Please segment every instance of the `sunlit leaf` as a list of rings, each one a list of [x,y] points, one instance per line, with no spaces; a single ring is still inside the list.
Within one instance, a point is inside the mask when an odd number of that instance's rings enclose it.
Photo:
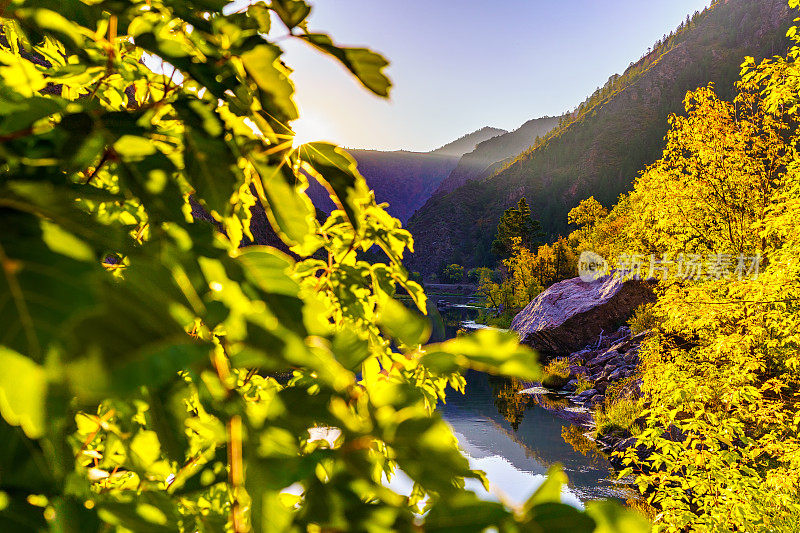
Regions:
[[[587,514],[593,518],[597,525],[594,533],[646,533],[651,531],[651,525],[647,519],[643,516],[614,502],[608,501],[587,502],[586,509]]]
[[[47,378],[44,369],[29,359],[0,345],[0,365],[4,369],[0,376],[0,413],[9,424],[22,427],[28,437],[32,439],[40,438],[45,433],[45,427],[47,387]]]
[[[304,21],[311,11],[311,7],[303,0],[276,0],[271,3],[271,8],[276,12],[287,27],[291,29],[300,24]]]
[[[318,49],[338,59],[346,68],[350,70],[365,87],[379,96],[388,97],[391,86],[391,82],[382,71],[389,63],[379,54],[365,48],[359,48],[341,47],[335,44],[328,35],[319,33],[310,33],[299,36]]]
[[[325,186],[335,204],[346,213],[352,225],[358,229],[359,219],[358,212],[361,208],[361,203],[367,199],[369,193],[363,176],[358,172],[355,160],[344,150],[328,143],[308,143],[299,148],[300,157],[307,164],[304,168],[316,179]]]

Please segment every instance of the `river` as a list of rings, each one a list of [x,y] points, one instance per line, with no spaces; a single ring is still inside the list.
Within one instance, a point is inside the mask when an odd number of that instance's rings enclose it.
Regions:
[[[583,435],[584,430],[557,416],[550,410],[544,408],[535,397],[517,394],[528,385],[514,380],[503,379],[476,372],[468,372],[465,376],[467,383],[465,395],[450,391],[446,403],[439,405],[438,409],[442,416],[452,427],[462,450],[469,459],[473,468],[485,471],[491,484],[491,495],[487,493],[476,483],[471,486],[485,497],[503,500],[518,504],[524,502],[542,482],[547,469],[555,464],[561,464],[569,479],[569,485],[563,495],[564,502],[580,507],[587,500],[603,498],[626,499],[624,486],[614,482],[610,464]],[[444,332],[439,327],[439,335],[451,339],[465,323],[473,327],[478,310],[470,306],[470,298],[430,296],[434,302],[445,300],[452,305],[441,312],[444,323]]]

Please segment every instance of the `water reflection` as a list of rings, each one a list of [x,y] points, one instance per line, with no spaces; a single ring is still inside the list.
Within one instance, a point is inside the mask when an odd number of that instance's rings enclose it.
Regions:
[[[569,478],[569,490],[582,501],[607,497],[623,498],[622,489],[609,480],[610,466],[602,456],[592,450],[590,445],[580,439],[579,429],[533,402],[529,397],[512,392],[519,386],[509,380],[501,380],[476,372],[466,374],[467,384],[466,395],[451,393],[446,404],[439,407],[443,417],[452,427],[464,452],[480,466],[499,490],[518,502],[524,501],[535,489],[550,466],[560,462]],[[562,432],[583,447],[580,452],[562,437]]]
[[[557,463],[562,465],[569,479],[569,490],[563,501],[580,506],[580,501],[603,498],[625,499],[625,489],[609,480],[611,468],[608,462],[583,435],[582,429],[546,410],[566,406],[565,400],[555,397],[523,395],[517,393],[531,384],[514,380],[502,379],[475,372],[465,374],[467,382],[466,394],[462,395],[451,391],[446,404],[438,406],[442,416],[452,427],[461,447],[473,467],[485,471],[496,492],[488,496],[477,483],[469,485],[480,494],[496,499],[500,493],[515,503],[523,503],[543,481],[548,468]],[[455,337],[464,324],[478,319],[481,309],[475,306],[476,299],[468,297],[438,296],[431,293],[427,311],[433,327],[432,343]]]

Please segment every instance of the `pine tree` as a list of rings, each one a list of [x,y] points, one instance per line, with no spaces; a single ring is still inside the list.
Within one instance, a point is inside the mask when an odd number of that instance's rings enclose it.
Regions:
[[[519,238],[522,246],[530,250],[536,249],[541,243],[543,236],[540,222],[532,218],[527,200],[523,197],[518,201],[517,206],[507,209],[499,222],[496,236],[492,244],[492,253],[499,258],[505,258],[511,255],[513,248],[513,238]]]

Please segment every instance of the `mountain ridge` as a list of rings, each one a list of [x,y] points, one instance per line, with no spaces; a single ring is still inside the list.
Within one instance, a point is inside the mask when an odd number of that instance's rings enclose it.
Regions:
[[[351,148],[346,149],[356,159],[359,170],[375,193],[376,199],[379,203],[385,202],[389,204],[388,213],[405,223],[413,213],[423,205],[455,168],[461,156],[474,149],[480,143],[506,131],[487,126],[463,136],[433,151],[423,152],[404,150],[389,151]],[[317,206],[329,211],[335,208],[324,188],[313,183],[307,192]]]
[[[559,124],[560,117],[545,116],[527,121],[517,129],[488,139],[480,143],[471,151],[462,156],[456,168],[440,186],[435,194],[445,194],[459,187],[467,182],[487,176],[493,166],[503,161],[518,155],[533,145],[538,138],[545,135]]]
[[[414,235],[416,252],[408,261],[409,268],[428,274],[436,272],[442,265],[455,262],[469,266],[493,264],[490,247],[497,221],[504,210],[526,195],[534,213],[551,239],[568,231],[566,213],[584,198],[594,196],[606,206],[613,204],[620,194],[628,190],[637,174],[656,159],[662,150],[670,113],[683,113],[683,99],[686,92],[713,82],[722,98],[730,96],[745,55],[763,58],[787,47],[786,31],[793,19],[784,0],[723,0],[712,5],[654,50],[629,67],[622,76],[613,75],[606,86],[591,96],[559,126],[542,138],[537,145],[502,166],[491,177],[466,183],[450,191],[432,196],[406,224]]]
[[[467,134],[447,144],[427,153],[435,155],[444,155],[456,157],[460,157],[474,150],[480,144],[495,137],[509,133],[507,130],[487,126]]]

